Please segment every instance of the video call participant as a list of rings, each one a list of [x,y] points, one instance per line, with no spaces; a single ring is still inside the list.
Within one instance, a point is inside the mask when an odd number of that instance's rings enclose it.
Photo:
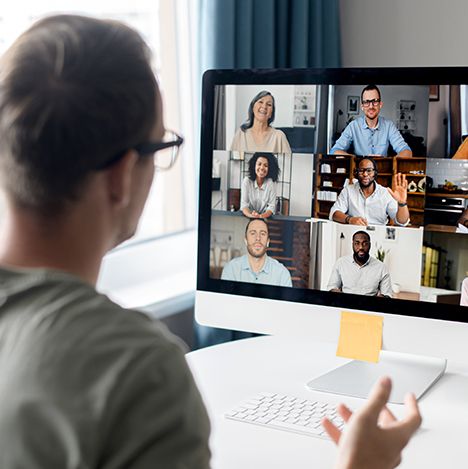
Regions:
[[[364,231],[356,231],[352,238],[352,243],[353,255],[344,256],[338,259],[334,266],[328,283],[327,290],[337,292],[350,293],[363,295],[392,297],[393,294],[390,274],[384,263],[370,256],[371,240],[369,234]]]
[[[0,330],[3,338],[0,364],[3,380],[0,407],[0,468],[7,469],[22,467],[53,468],[75,466],[139,469],[170,467],[209,468],[209,421],[178,341],[162,325],[137,312],[121,308],[94,289],[103,255],[111,248],[134,233],[155,173],[153,157],[132,149],[138,142],[152,140],[152,152],[164,145],[180,145],[180,140],[163,141],[162,103],[149,61],[149,51],[137,33],[119,23],[72,16],[55,16],[40,21],[20,37],[1,60],[0,85],[0,181],[6,197],[6,221],[0,225],[1,292],[4,300],[0,306]],[[378,383],[368,402],[355,414],[339,409],[350,427],[343,435],[328,421],[327,429],[339,446],[337,468],[357,469],[366,466],[387,469],[389,461],[395,461],[421,421],[415,400],[408,403],[409,415],[401,421],[377,427],[377,414],[384,415],[390,390],[390,381]]]
[[[379,88],[375,85],[368,85],[361,91],[361,109],[365,115],[359,117],[348,124],[337,141],[330,151],[331,154],[340,155],[349,155],[348,150],[352,144],[354,147],[354,154],[362,156],[388,156],[388,146],[391,145],[398,157],[412,157],[412,152],[393,122],[379,115],[383,105]]]
[[[259,92],[252,100],[248,109],[248,117],[246,122],[240,126],[235,135],[231,145],[231,151],[248,152],[254,152],[291,153],[291,148],[284,132],[271,126],[275,117],[275,101],[273,95],[268,91],[264,90]]]
[[[280,171],[276,157],[271,153],[262,153],[258,152],[253,155],[248,164],[248,175],[243,179],[241,190],[241,204],[240,209],[246,217],[253,218],[267,218],[275,213],[277,192],[276,187]]]
[[[247,254],[233,259],[226,264],[222,273],[221,279],[226,280],[290,287],[292,286],[291,276],[286,267],[276,260],[269,257],[266,253],[270,243],[268,225],[265,220],[253,219],[247,223],[245,233],[245,242],[247,250]]]
[[[363,158],[359,160],[355,174],[357,181],[352,184],[346,184],[330,210],[329,219],[339,223],[365,226],[372,225],[386,225],[390,217],[398,226],[407,226],[410,220],[407,202],[407,191],[408,185],[405,174],[397,173],[393,179],[394,189],[383,187],[375,181],[378,174],[376,163],[372,158]]]

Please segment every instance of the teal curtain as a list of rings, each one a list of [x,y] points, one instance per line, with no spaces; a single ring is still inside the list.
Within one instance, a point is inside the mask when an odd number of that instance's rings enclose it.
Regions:
[[[201,65],[203,69],[214,68],[294,68],[317,67],[340,67],[340,59],[339,0],[200,0]]]
[[[199,0],[200,51],[199,58],[202,71],[214,68],[288,68],[337,67],[341,65],[340,52],[339,0]],[[198,348],[253,336],[249,333],[211,328],[195,324],[195,343]]]

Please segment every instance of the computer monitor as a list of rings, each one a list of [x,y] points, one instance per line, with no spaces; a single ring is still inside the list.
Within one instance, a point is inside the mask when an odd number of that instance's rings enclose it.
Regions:
[[[376,376],[388,372],[396,380],[392,400],[400,403],[406,390],[415,391],[419,396],[444,373],[446,359],[456,359],[468,353],[468,309],[462,292],[468,285],[468,233],[468,152],[462,145],[466,124],[466,68],[383,68],[375,69],[212,70],[205,73],[203,83],[196,318],[199,323],[215,327],[269,334],[297,336],[319,341],[339,341],[341,311],[358,311],[383,316],[383,350],[379,364],[353,363],[311,382],[310,388],[353,395],[365,395]]]

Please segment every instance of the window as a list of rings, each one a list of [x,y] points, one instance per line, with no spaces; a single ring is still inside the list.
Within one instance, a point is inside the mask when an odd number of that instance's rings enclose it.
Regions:
[[[166,127],[180,132],[186,139],[177,164],[170,172],[157,174],[136,235],[126,246],[158,236],[191,228],[195,223],[196,197],[196,186],[195,182],[196,166],[198,119],[198,97],[195,91],[199,89],[196,77],[196,56],[191,49],[195,32],[195,3],[188,0],[114,0],[43,0],[37,3],[27,2],[27,7],[21,1],[4,3],[0,7],[0,53],[4,52],[20,33],[41,17],[59,13],[83,14],[100,18],[111,18],[125,22],[139,31],[153,51],[153,67],[158,77],[164,98]]]

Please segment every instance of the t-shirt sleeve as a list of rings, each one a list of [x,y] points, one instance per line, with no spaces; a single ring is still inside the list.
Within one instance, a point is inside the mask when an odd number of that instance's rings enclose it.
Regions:
[[[189,468],[206,469],[210,467],[210,453],[208,442],[210,427],[209,421],[205,408],[182,351],[176,344],[170,343],[162,351],[156,346],[139,358],[132,369],[126,371],[110,410],[107,425],[109,433],[104,445],[100,467],[106,468],[147,469],[162,467],[169,469]]]

